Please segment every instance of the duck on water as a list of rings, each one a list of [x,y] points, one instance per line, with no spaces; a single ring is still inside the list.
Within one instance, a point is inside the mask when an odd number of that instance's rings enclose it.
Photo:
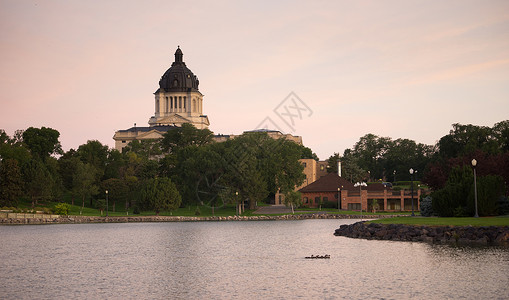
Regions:
[[[320,255],[315,256],[313,255],[305,257],[307,259],[330,259],[330,255],[327,254],[322,256]]]

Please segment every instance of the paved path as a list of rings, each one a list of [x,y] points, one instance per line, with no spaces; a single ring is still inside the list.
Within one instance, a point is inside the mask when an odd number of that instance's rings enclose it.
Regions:
[[[291,214],[291,208],[283,205],[273,205],[269,206],[264,206],[260,207],[254,212],[252,213],[257,214],[267,214],[265,215],[272,214]]]

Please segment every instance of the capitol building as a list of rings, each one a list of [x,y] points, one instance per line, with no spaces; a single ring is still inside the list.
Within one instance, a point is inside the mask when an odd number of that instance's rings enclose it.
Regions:
[[[183,60],[183,53],[179,46],[174,55],[174,61],[169,69],[164,73],[159,81],[159,87],[154,94],[154,115],[149,118],[148,127],[139,127],[135,126],[128,129],[116,131],[113,137],[115,141],[115,149],[120,151],[133,140],[146,140],[161,139],[165,133],[178,127],[185,123],[189,123],[200,129],[207,129],[210,124],[208,116],[203,113],[203,95],[199,90],[199,81],[196,75],[188,68]],[[302,137],[289,134],[284,134],[277,130],[257,129],[256,131],[261,131],[266,132],[271,138],[286,138],[302,145]],[[219,142],[238,136],[236,135],[217,135],[213,138]]]

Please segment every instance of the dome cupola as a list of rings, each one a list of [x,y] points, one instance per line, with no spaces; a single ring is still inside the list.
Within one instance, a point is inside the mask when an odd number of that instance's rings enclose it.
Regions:
[[[157,92],[161,91],[168,92],[179,92],[198,91],[199,80],[187,66],[183,60],[183,53],[179,46],[174,55],[175,59],[170,68],[164,73],[159,82],[159,89]]]

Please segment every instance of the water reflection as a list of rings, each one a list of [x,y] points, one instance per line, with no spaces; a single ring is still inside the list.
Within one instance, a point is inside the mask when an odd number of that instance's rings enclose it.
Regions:
[[[478,298],[503,299],[508,294],[509,250],[502,248],[456,247],[445,245],[352,239],[333,235],[335,229],[349,220],[306,220],[301,221],[170,223],[100,224],[0,227],[3,242],[0,246],[0,296],[6,299],[33,298],[45,299],[66,298],[95,298],[106,297],[112,299],[156,298],[194,299],[201,298],[222,299],[226,298],[249,299],[261,298],[292,299],[296,298],[351,299],[387,299]],[[305,260],[305,256],[330,254],[329,260]]]

